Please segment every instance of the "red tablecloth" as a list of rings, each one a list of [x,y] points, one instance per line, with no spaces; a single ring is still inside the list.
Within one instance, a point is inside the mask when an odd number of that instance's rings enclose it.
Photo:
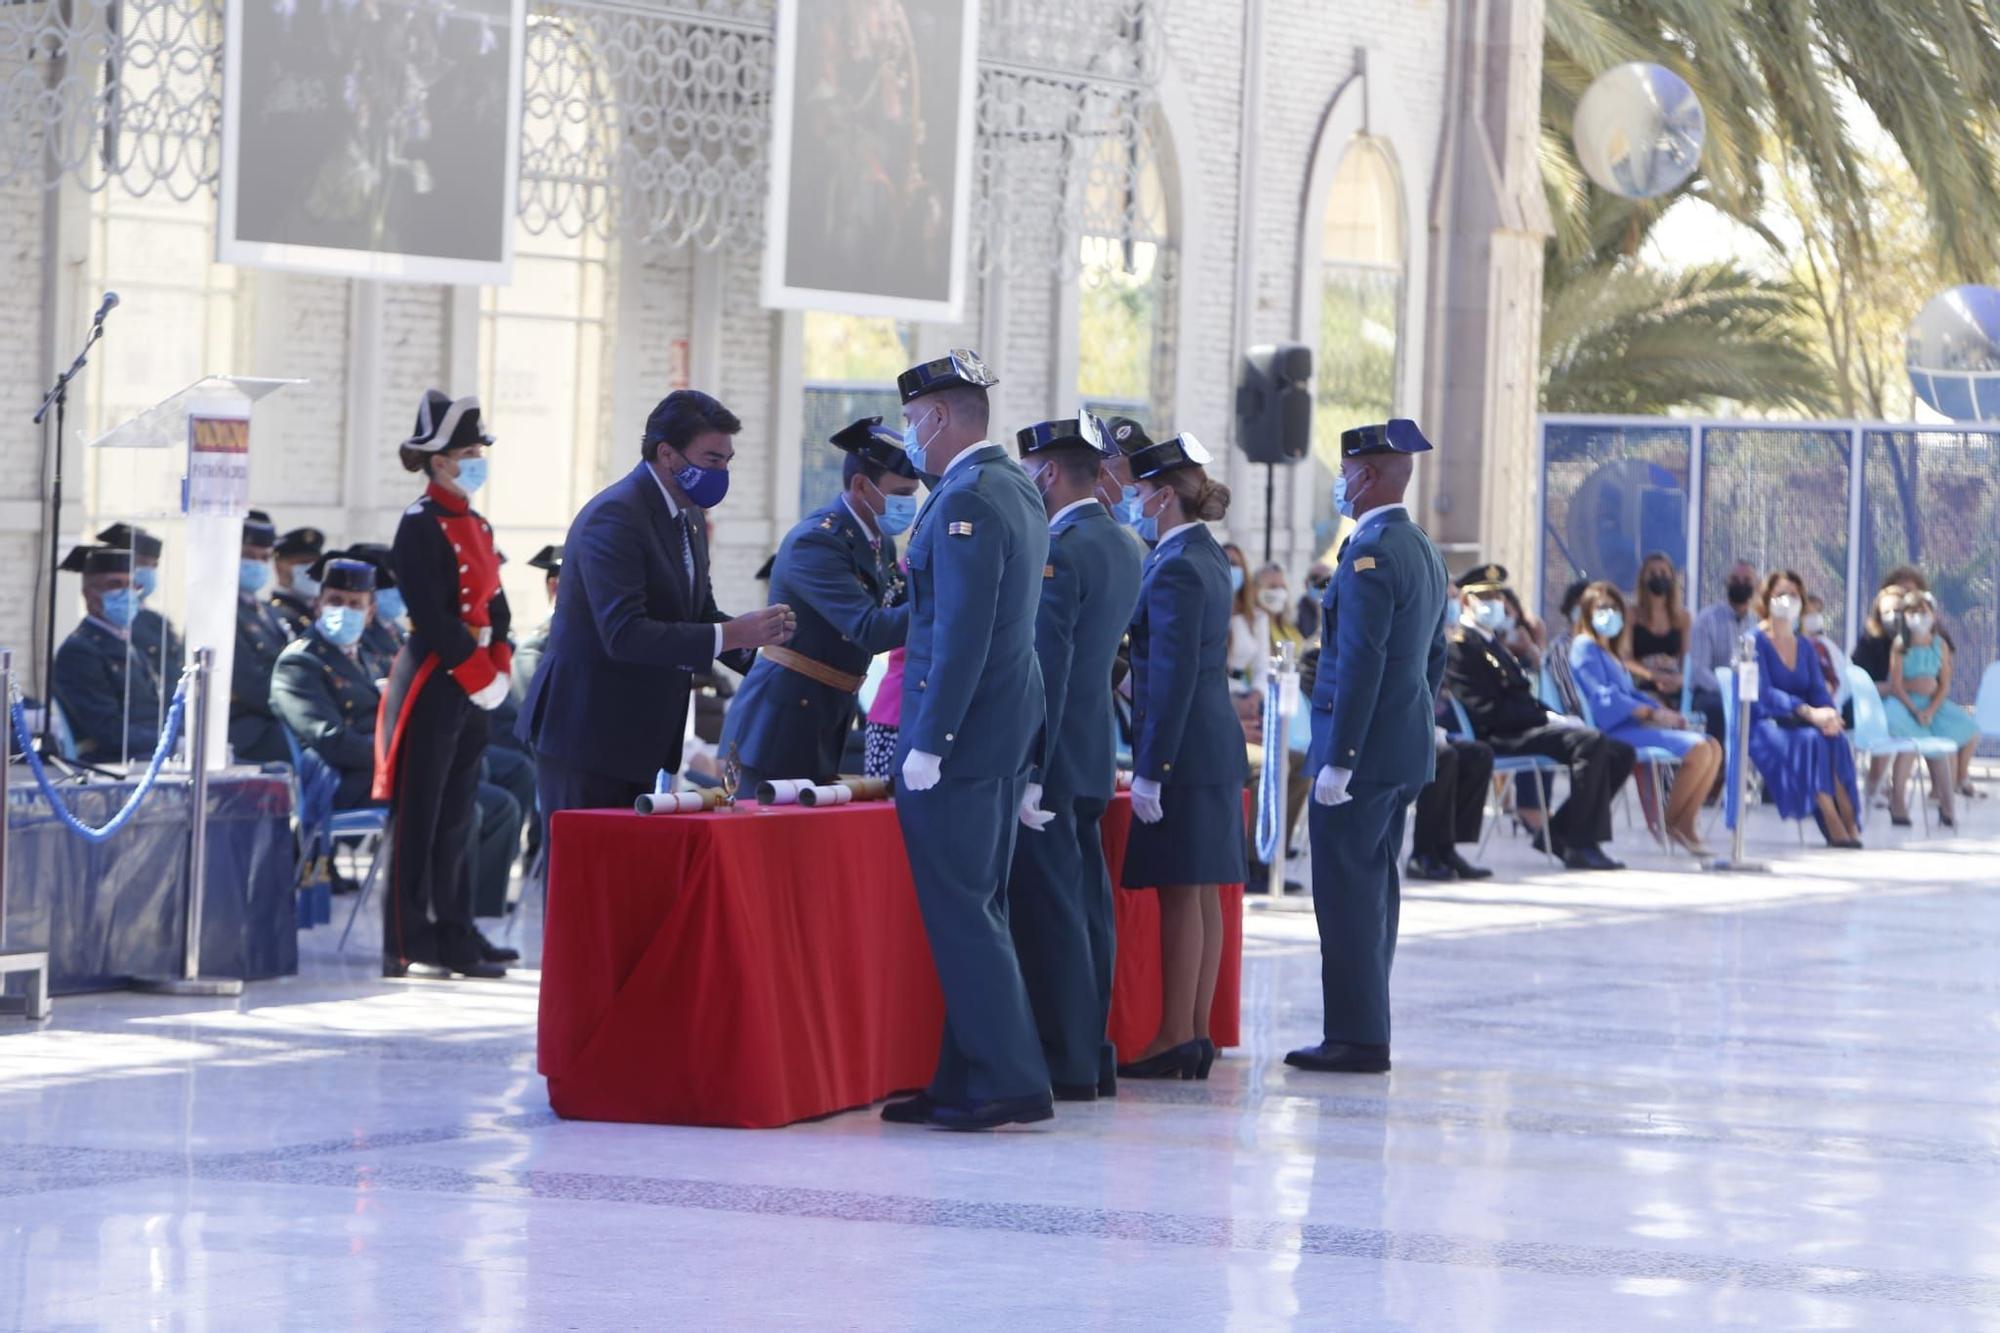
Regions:
[[[788,808],[723,814],[644,817],[625,812],[571,811],[553,817],[538,1052],[553,1108],[566,1118],[767,1128],[828,1114],[927,1083],[935,1061],[944,1011],[892,804],[881,802],[818,810]],[[1119,947],[1111,1030],[1122,1057],[1129,1058],[1151,1038],[1158,1022],[1160,965],[1156,897],[1120,890],[1116,892]],[[1237,1044],[1242,886],[1224,888],[1225,951],[1210,1029],[1219,1046]],[[1104,820],[1104,844],[1116,875],[1129,825],[1129,802],[1121,795]]]

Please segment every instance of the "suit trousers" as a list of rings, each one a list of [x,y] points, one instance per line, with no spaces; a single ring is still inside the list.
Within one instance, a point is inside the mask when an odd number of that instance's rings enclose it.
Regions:
[[[1485,800],[1493,769],[1494,753],[1490,746],[1478,741],[1452,740],[1436,745],[1436,776],[1418,795],[1413,814],[1412,855],[1437,858],[1452,855],[1457,844],[1478,842],[1483,822]]]
[[[1308,816],[1312,850],[1313,901],[1321,944],[1325,1040],[1386,1047],[1390,1041],[1389,979],[1396,947],[1400,912],[1399,858],[1408,810],[1418,788],[1356,781],[1349,788],[1352,799],[1334,807],[1313,803]]]
[[[652,784],[579,769],[541,754],[536,755],[536,792],[545,819],[558,811],[576,809],[614,809],[631,810],[638,797],[651,791]]]
[[[1041,831],[1018,829],[1007,894],[1008,922],[1052,1083],[1077,1087],[1095,1086],[1101,1077],[1108,1019],[1110,956],[1115,943],[1115,926],[1106,931],[1112,912],[1110,881],[1096,827],[1104,802],[1090,802],[1097,810],[1088,820],[1080,818],[1077,799],[1060,797],[1043,801],[1054,817]]]
[[[384,899],[383,953],[385,961],[456,964],[478,959],[473,920],[471,849],[479,788],[480,763],[487,741],[487,718],[447,672],[434,671],[415,698],[404,705],[410,711],[399,748],[393,799],[389,890]]]
[[[928,1091],[936,1102],[956,1106],[1049,1093],[1049,1077],[1034,1016],[1009,925],[1008,890],[1020,799],[1026,784],[1024,776],[944,779],[924,792],[911,791],[898,781],[895,800],[912,877],[945,1003],[946,1014],[938,1064]]]
[[[1611,801],[1631,773],[1637,756],[1632,747],[1591,728],[1548,725],[1515,736],[1489,736],[1484,739],[1498,758],[1538,755],[1566,765],[1570,774],[1570,794],[1549,821],[1559,846],[1597,845],[1612,839]],[[1520,775],[1514,785],[1517,808],[1535,808],[1539,803],[1531,777]],[[1530,793],[1524,806],[1523,793]]]

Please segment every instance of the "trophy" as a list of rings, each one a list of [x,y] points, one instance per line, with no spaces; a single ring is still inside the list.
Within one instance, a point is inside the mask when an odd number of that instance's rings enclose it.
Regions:
[[[725,810],[732,813],[737,810],[736,796],[741,784],[743,772],[736,743],[732,742],[722,765],[720,786]]]

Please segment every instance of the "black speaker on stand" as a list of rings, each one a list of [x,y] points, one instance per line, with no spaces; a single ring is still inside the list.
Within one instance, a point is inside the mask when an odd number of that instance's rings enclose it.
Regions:
[[[1310,453],[1313,405],[1311,348],[1303,343],[1289,342],[1251,347],[1244,357],[1236,398],[1237,440],[1248,460],[1266,465],[1266,500],[1263,560],[1272,560],[1276,466],[1296,464]]]

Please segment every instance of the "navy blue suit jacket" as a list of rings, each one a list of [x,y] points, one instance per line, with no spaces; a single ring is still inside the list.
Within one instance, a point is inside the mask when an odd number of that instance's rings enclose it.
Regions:
[[[706,548],[699,522],[675,520],[649,467],[643,463],[589,501],[574,519],[565,542],[562,582],[546,650],[521,707],[517,734],[538,753],[575,769],[631,782],[651,782],[658,769],[679,770],[692,677],[711,669],[718,623],[728,618],[714,605]],[[694,580],[687,579],[678,528],[684,530],[693,556]],[[730,652],[723,659],[731,668],[748,671],[754,655]]]
[[[1139,593],[1141,561],[1137,548],[1101,504],[1094,502],[1064,515],[1052,527],[1037,622],[1036,646],[1044,683],[1047,722],[1043,759],[1036,775],[1049,798],[1082,797],[1110,800],[1115,786],[1115,723],[1112,698],[1113,661],[1129,626]]]
[[[1230,697],[1227,664],[1232,597],[1226,557],[1206,526],[1196,525],[1159,545],[1146,560],[1137,609],[1131,627],[1135,776],[1167,786],[1242,785],[1247,781],[1247,743]]]

